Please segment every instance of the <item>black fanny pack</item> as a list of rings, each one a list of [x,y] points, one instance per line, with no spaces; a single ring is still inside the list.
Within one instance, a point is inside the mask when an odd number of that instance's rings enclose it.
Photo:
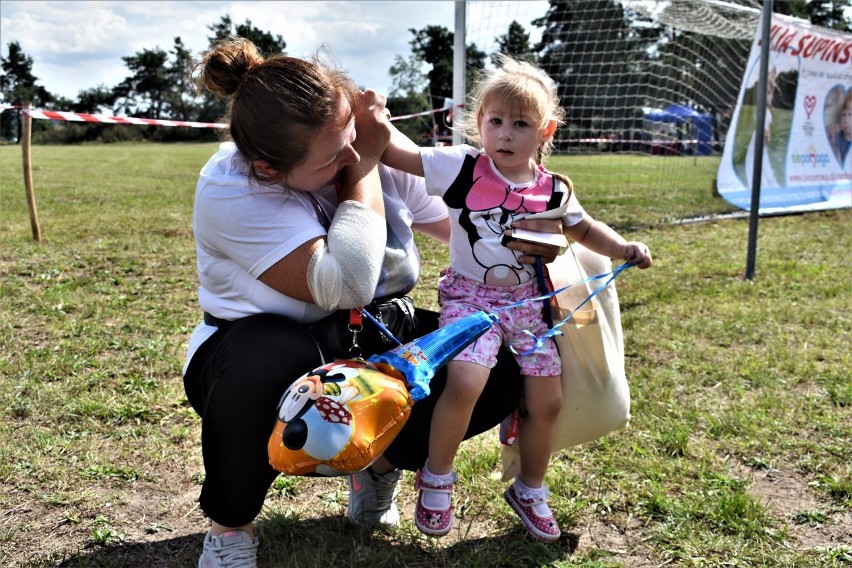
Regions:
[[[327,360],[344,359],[359,357],[365,357],[390,350],[397,346],[396,342],[386,336],[375,323],[367,317],[363,317],[360,322],[354,321],[350,310],[340,310],[309,326]],[[407,296],[389,297],[376,300],[364,308],[390,332],[402,344],[414,339],[416,320],[413,300]]]

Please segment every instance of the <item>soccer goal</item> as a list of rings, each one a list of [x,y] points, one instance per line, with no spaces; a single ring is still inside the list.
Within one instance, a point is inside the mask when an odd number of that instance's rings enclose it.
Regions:
[[[593,199],[595,211],[617,223],[640,224],[699,217],[733,211],[732,207],[714,195],[716,171],[760,13],[759,0],[553,0],[549,2],[466,1],[466,42],[490,54],[509,48],[524,51],[524,38],[515,25],[511,35],[508,27],[515,21],[529,36],[527,56],[533,58],[555,80],[568,118],[557,134],[556,150],[547,165],[572,177],[585,203]]]

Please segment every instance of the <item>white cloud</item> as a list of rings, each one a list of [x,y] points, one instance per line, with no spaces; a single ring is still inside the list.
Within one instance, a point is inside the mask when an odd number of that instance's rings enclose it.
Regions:
[[[33,58],[33,73],[50,93],[76,99],[79,92],[102,84],[112,88],[130,74],[121,58],[156,47],[169,52],[177,36],[196,55],[208,47],[209,26],[219,22],[223,15],[229,14],[233,22],[240,24],[249,19],[256,28],[284,37],[290,55],[301,56],[313,54],[324,44],[339,59],[343,68],[348,69],[358,84],[386,92],[391,84],[387,72],[397,55],[410,56],[411,27],[417,30],[432,24],[454,29],[454,2],[448,0],[432,1],[289,1],[285,2],[217,1],[34,1],[3,0],[0,4],[0,53],[7,56],[9,43],[18,41],[24,53]],[[517,19],[535,36],[528,14],[543,15],[547,8],[546,0],[504,2],[468,2],[468,30],[481,30],[484,25],[492,30],[467,39],[490,52],[494,36],[504,34],[511,19]]]

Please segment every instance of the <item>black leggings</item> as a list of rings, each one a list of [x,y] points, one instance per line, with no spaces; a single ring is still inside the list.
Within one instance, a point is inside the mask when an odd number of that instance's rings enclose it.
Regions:
[[[235,527],[250,523],[260,513],[267,490],[279,473],[268,464],[267,443],[274,425],[277,405],[282,394],[293,381],[322,363],[318,344],[305,326],[280,315],[258,314],[229,323],[214,334],[195,353],[183,380],[189,402],[202,418],[202,453],[206,475],[200,498],[200,507],[215,523]],[[503,350],[475,407],[466,439],[493,428],[516,407],[521,396],[522,380],[517,364],[509,351]],[[446,383],[445,367],[431,381],[431,395],[413,405],[409,419],[383,455],[396,467],[413,471],[421,468],[428,456],[430,423],[435,404]],[[437,328],[438,319],[435,312],[418,309],[415,336],[422,336]]]

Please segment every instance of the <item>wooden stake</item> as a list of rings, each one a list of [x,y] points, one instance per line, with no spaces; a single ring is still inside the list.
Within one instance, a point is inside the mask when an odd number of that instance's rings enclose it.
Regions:
[[[31,141],[32,119],[29,113],[22,112],[22,140],[23,168],[25,188],[33,237],[37,241],[41,241],[41,235],[36,204],[32,179],[31,156]],[[32,104],[27,102],[26,109],[32,109]]]

